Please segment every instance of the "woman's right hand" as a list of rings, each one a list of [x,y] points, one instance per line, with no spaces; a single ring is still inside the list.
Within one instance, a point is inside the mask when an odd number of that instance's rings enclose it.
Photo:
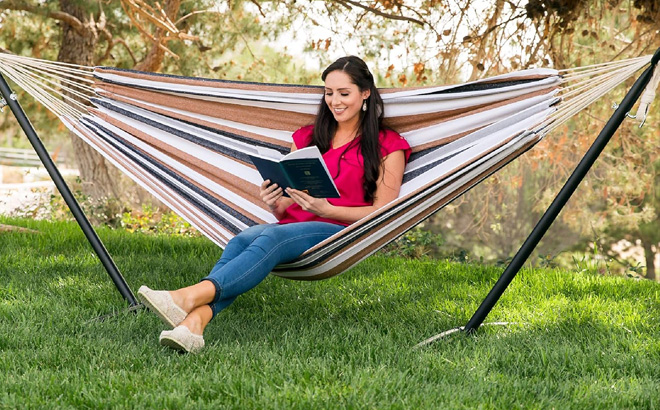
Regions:
[[[279,200],[283,197],[283,189],[276,184],[271,184],[271,180],[266,180],[261,183],[260,189],[260,196],[262,200],[266,203],[271,210],[275,210],[277,208]]]

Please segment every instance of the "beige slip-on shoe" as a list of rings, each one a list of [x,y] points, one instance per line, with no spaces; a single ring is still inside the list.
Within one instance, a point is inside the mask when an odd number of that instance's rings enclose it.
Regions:
[[[159,340],[161,345],[172,348],[173,349],[190,353],[195,353],[201,350],[205,346],[203,336],[192,333],[186,326],[180,325],[171,330],[162,331]]]
[[[186,318],[187,314],[184,310],[174,303],[173,299],[168,291],[156,291],[151,289],[146,286],[141,286],[138,291],[137,295],[144,305],[153,312],[167,325],[171,328],[175,328],[177,326]]]

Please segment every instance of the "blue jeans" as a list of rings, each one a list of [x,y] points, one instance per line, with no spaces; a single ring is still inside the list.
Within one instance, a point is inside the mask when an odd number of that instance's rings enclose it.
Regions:
[[[216,291],[214,299],[210,304],[214,316],[232,303],[237,296],[251,289],[264,280],[276,265],[294,260],[307,250],[343,229],[345,226],[329,223],[312,221],[305,222],[282,224],[269,224],[252,226],[240,233],[229,241],[221,257],[208,276],[203,279],[210,281],[214,284]]]

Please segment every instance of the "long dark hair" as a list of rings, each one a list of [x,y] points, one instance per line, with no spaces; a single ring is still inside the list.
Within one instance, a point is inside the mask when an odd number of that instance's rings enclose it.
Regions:
[[[355,56],[348,56],[340,58],[326,68],[322,74],[322,78],[324,82],[328,74],[334,71],[342,71],[348,75],[361,92],[370,90],[370,95],[367,99],[367,110],[360,113],[359,131],[361,135],[359,148],[364,160],[364,201],[373,202],[380,174],[382,158],[379,141],[379,133],[382,128],[383,116],[383,103],[375,84],[373,76],[363,60]],[[319,106],[319,110],[315,120],[312,144],[316,145],[323,154],[330,149],[333,137],[337,129],[338,125],[323,96]],[[346,149],[350,148],[354,143],[350,143]]]

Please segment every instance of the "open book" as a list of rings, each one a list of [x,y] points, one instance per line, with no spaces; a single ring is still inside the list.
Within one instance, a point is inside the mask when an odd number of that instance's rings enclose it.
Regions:
[[[257,149],[258,153],[254,154],[248,154],[264,180],[268,179],[284,189],[288,187],[303,191],[316,198],[336,198],[340,197],[339,193],[330,174],[318,148],[314,146],[309,146],[295,151],[283,156],[279,152],[267,149],[263,150]],[[285,191],[284,195],[288,196]]]

